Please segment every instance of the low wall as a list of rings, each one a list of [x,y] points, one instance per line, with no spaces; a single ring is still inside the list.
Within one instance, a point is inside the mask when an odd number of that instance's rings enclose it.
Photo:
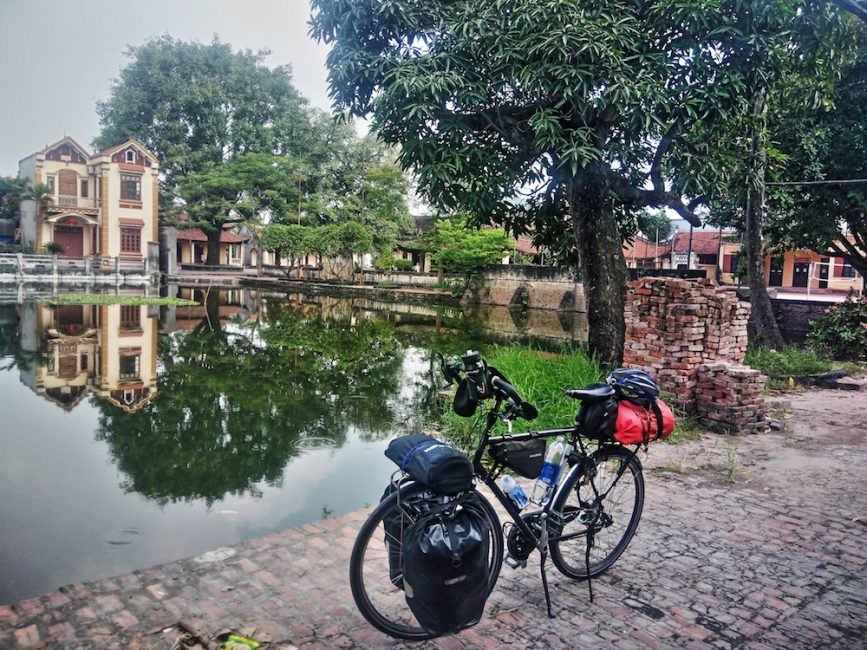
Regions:
[[[586,312],[584,290],[575,271],[566,267],[549,267],[530,265],[506,265],[488,267],[482,271],[478,288],[467,292],[465,302],[472,304],[509,306],[524,308]]]
[[[805,300],[793,300],[771,299],[772,309],[783,337],[786,342],[799,344],[804,342],[810,330],[810,322],[821,318],[826,310],[839,303],[832,302]]]
[[[429,287],[438,284],[438,275],[434,273],[382,272],[365,270],[363,277],[365,284],[389,284],[398,286],[415,287]],[[450,275],[443,278],[447,282],[461,282],[461,279]],[[355,272],[354,277],[357,284],[361,279],[361,274]]]

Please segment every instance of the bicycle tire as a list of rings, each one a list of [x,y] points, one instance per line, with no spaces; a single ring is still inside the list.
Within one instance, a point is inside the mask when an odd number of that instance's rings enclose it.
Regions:
[[[392,637],[413,640],[429,639],[437,636],[423,629],[416,620],[407,604],[403,590],[394,584],[389,569],[389,553],[383,520],[399,512],[401,534],[411,522],[417,518],[426,503],[430,503],[433,497],[428,487],[409,482],[383,500],[372,512],[362,526],[354,543],[350,561],[350,584],[353,597],[360,612],[371,625]],[[489,502],[476,491],[479,504],[490,525],[489,540],[489,595],[497,580],[503,561],[503,539],[497,514]]]
[[[610,568],[626,549],[635,533],[642,513],[645,493],[641,464],[633,453],[621,446],[600,447],[590,455],[591,462],[585,465],[585,470],[570,474],[552,505],[552,522],[557,527],[556,536],[575,535],[571,539],[553,540],[550,545],[551,559],[559,571],[568,577],[581,580],[589,578],[585,554],[589,527],[586,521],[593,521],[593,546],[590,551],[589,577],[595,577]],[[592,479],[600,496],[598,500],[591,486],[588,472],[595,474]],[[614,483],[618,471],[625,465],[625,469],[619,479]]]

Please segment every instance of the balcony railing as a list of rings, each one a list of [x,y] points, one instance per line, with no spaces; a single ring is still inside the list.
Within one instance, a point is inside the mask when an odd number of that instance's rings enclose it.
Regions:
[[[95,198],[63,195],[57,195],[53,197],[53,205],[59,207],[95,208],[96,208],[96,202]]]

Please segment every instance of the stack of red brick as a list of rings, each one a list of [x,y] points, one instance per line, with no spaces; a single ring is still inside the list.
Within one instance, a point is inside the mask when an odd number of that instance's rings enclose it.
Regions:
[[[717,382],[719,373],[733,372],[733,377],[740,377],[739,369],[746,352],[749,305],[740,302],[732,292],[721,290],[707,281],[691,281],[673,278],[644,278],[631,283],[626,305],[626,341],[624,365],[644,368],[656,375],[662,389],[673,402],[691,413],[699,412],[697,400],[705,401],[710,394],[716,395],[720,391],[699,395],[700,368],[711,363],[724,362],[729,370],[713,372]],[[740,412],[734,401],[741,395],[730,392],[713,400],[719,408],[713,413],[724,413],[733,416]],[[743,429],[741,418],[732,423],[734,429]]]
[[[696,400],[697,412],[702,420],[716,424],[725,430],[744,431],[762,426],[765,418],[765,406],[763,392],[766,378],[757,370],[744,366],[723,363],[701,365],[698,370],[698,385],[696,391]]]

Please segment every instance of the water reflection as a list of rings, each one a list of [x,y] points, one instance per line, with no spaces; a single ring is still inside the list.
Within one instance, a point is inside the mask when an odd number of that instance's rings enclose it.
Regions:
[[[427,427],[439,412],[435,351],[449,353],[527,338],[542,347],[557,347],[580,339],[581,323],[575,316],[491,309],[476,310],[309,295],[263,295],[250,290],[210,291],[171,288],[171,293],[196,300],[195,307],[49,306],[33,302],[0,305],[0,407],[5,417],[0,432],[0,521],[15,523],[0,530],[0,605],[43,593],[66,583],[95,579],[185,557],[316,519],[326,512],[339,514],[376,501],[393,466],[383,455],[386,437]]]
[[[260,495],[263,485],[279,486],[290,460],[304,450],[343,446],[350,429],[366,442],[426,426],[437,412],[437,383],[433,349],[456,353],[494,335],[501,341],[530,338],[538,342],[571,342],[582,337],[583,321],[578,314],[516,311],[489,307],[467,313],[460,309],[300,294],[264,297],[250,290],[218,291],[170,288],[172,294],[199,302],[193,307],[104,306],[24,304],[15,307],[15,320],[7,313],[0,331],[0,352],[18,369],[21,382],[49,402],[68,412],[92,395],[99,416],[94,439],[106,443],[112,460],[122,473],[122,490],[139,494],[161,505],[174,502],[203,500],[208,506],[227,495]],[[414,373],[405,369],[408,348],[413,348]]]
[[[148,316],[148,308],[143,306],[109,305],[67,305],[51,306],[28,302],[18,306],[17,342],[12,333],[3,340],[0,355],[9,355],[18,369],[21,382],[49,402],[66,411],[70,411],[91,394],[128,414],[139,410],[156,396],[157,332],[156,318]]]
[[[108,443],[112,457],[127,478],[123,487],[159,502],[202,499],[209,504],[227,494],[259,494],[259,483],[278,486],[289,460],[305,447],[305,439],[319,446],[324,438],[334,446],[342,446],[351,427],[360,431],[362,440],[385,437],[407,417],[403,407],[415,399],[415,394],[402,396],[400,371],[404,358],[400,343],[393,337],[394,323],[363,318],[325,319],[315,306],[268,303],[251,319],[248,311],[239,319],[232,303],[215,293],[208,296],[197,323],[191,316],[193,310],[177,310],[174,321],[185,326],[161,339],[159,389],[166,398],[153,401],[132,415],[101,404],[97,438]]]

